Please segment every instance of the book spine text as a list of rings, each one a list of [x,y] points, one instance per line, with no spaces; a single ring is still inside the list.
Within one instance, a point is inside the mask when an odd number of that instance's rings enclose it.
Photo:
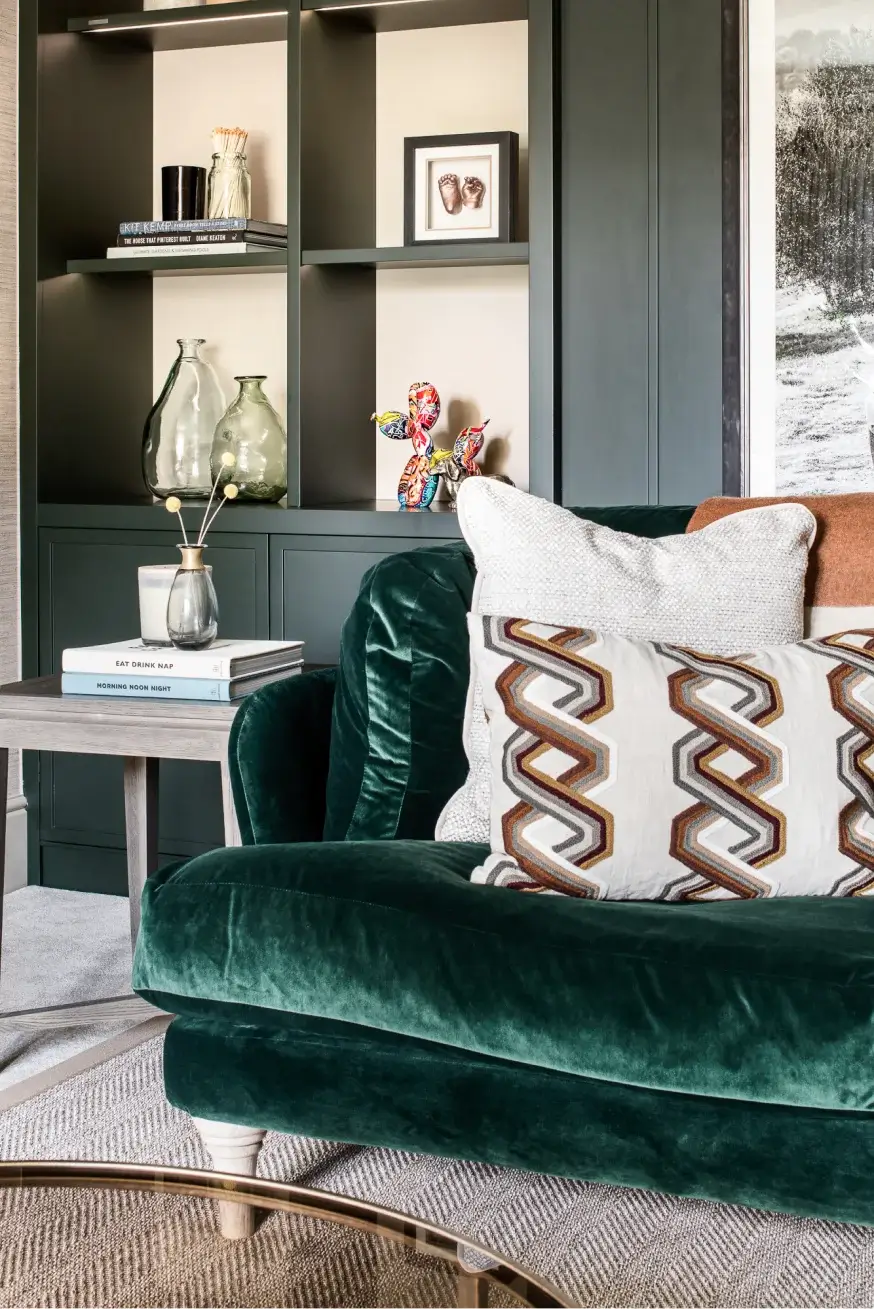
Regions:
[[[226,681],[194,678],[124,677],[98,674],[76,673],[63,673],[62,678],[62,692],[68,694],[163,699],[184,699],[229,702],[230,698],[230,683]]]
[[[209,220],[178,220],[122,222],[118,230],[121,236],[195,232],[242,231],[247,229],[250,220],[243,218],[228,218]]]
[[[209,656],[209,652],[203,652],[207,657],[203,660],[189,651],[183,660],[175,657],[175,652],[170,650],[152,655],[140,652],[124,655],[85,648],[65,651],[62,657],[62,672],[67,673],[107,676],[118,678],[175,679],[229,680],[232,675],[230,660]]]

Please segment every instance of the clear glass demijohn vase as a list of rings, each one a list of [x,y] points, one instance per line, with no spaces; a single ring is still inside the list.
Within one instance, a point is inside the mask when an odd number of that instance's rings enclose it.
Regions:
[[[143,443],[143,476],[150,494],[162,500],[174,495],[184,499],[208,499],[212,488],[210,457],[216,425],[225,409],[226,401],[215,370],[200,354],[204,339],[179,339],[180,350],[161,393],[146,422]]]
[[[232,480],[239,487],[239,501],[277,502],[287,492],[287,437],[279,416],[261,388],[266,376],[237,376],[240,391],[216,427],[212,453],[212,475],[222,483]],[[223,457],[227,453],[234,457],[223,468]]]

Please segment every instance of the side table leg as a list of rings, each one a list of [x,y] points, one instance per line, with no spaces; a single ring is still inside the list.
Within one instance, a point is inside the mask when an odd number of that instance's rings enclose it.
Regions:
[[[8,801],[7,796],[8,774],[8,759],[9,753],[7,748],[0,748],[0,803],[2,803],[2,813],[0,813],[0,959],[2,959],[2,943],[3,903],[5,891],[5,864],[6,836]]]
[[[224,818],[225,840],[226,847],[237,847],[242,846],[242,838],[237,820],[228,762],[222,762],[221,767],[223,808]]]
[[[159,763],[158,759],[126,757],[124,761],[124,781],[129,899],[132,945],[136,943],[140,922],[142,893],[148,876],[158,868],[158,795]]]

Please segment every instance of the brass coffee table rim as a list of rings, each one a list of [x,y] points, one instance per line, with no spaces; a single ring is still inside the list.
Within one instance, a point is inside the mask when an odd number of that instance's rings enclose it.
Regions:
[[[458,1246],[464,1247],[489,1260],[498,1260],[499,1264],[474,1276],[504,1286],[536,1309],[571,1309],[573,1304],[555,1286],[470,1238],[407,1215],[343,1195],[259,1178],[249,1178],[227,1173],[168,1166],[159,1167],[107,1162],[59,1161],[0,1161],[0,1188],[78,1187],[99,1189],[136,1190],[222,1200],[275,1211],[296,1213],[339,1223],[405,1244],[425,1254],[458,1264]]]

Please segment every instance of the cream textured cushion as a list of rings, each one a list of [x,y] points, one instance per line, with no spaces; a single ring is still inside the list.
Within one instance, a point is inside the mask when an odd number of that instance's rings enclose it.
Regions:
[[[733,514],[696,533],[651,540],[623,534],[578,518],[569,511],[492,479],[470,478],[461,485],[458,500],[459,522],[478,566],[471,612],[480,615],[523,615],[537,622],[589,627],[602,632],[688,645],[722,653],[797,641],[803,636],[803,595],[808,552],[816,531],[815,518],[806,508],[790,503]],[[488,734],[476,674],[472,669],[465,722],[465,745],[470,769],[468,779],[444,809],[436,829],[437,840],[488,842],[490,791]]]
[[[526,890],[594,898],[681,901],[804,895],[867,895],[874,891],[874,794],[867,760],[874,746],[874,631],[851,632],[805,643],[772,647],[734,658],[512,618],[470,616],[472,654],[479,670],[490,738],[492,784],[490,857],[471,879]]]

